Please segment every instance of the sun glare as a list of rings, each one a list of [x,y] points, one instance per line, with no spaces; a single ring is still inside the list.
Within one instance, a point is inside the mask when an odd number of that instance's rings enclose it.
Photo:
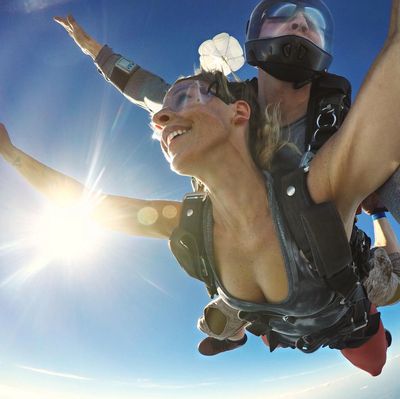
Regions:
[[[94,254],[99,247],[101,232],[99,228],[90,217],[90,207],[81,202],[72,206],[50,206],[37,218],[34,230],[34,240],[35,246],[42,255],[48,259],[56,259],[66,261],[81,260]]]

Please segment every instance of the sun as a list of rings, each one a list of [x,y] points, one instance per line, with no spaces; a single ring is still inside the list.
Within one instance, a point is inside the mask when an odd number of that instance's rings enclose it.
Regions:
[[[80,202],[61,206],[52,204],[47,206],[37,217],[33,225],[32,236],[34,246],[38,252],[39,257],[51,260],[74,261],[86,259],[94,255],[99,248],[103,236],[102,231],[99,226],[95,223],[91,216],[91,207],[87,202],[81,201]]]
[[[28,216],[25,221],[24,235],[17,241],[16,248],[29,249],[30,253],[29,258],[23,262],[23,266],[6,278],[0,285],[4,285],[9,283],[22,284],[52,265],[63,266],[67,267],[69,271],[73,270],[78,276],[83,269],[75,266],[89,265],[101,251],[104,246],[105,231],[92,218],[93,211],[102,196],[94,196],[90,201],[88,198],[75,201],[68,201],[68,204],[58,205],[52,203],[36,214]]]

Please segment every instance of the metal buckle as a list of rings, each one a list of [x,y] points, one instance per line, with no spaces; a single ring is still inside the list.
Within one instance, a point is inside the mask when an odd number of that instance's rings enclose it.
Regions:
[[[320,114],[317,119],[316,123],[318,128],[324,127],[332,127],[336,125],[337,119],[337,118],[334,107],[330,104],[327,105],[327,106],[322,109]],[[320,124],[321,118],[328,115],[331,116],[332,116],[332,123],[330,124],[328,123],[321,126]],[[317,130],[318,131],[320,129],[317,129]]]
[[[203,257],[203,256],[200,257],[201,265],[201,272],[203,277],[206,278],[209,276],[207,268],[207,264],[204,258]]]
[[[307,152],[302,156],[300,163],[300,168],[306,168],[308,167],[310,162],[313,158],[315,154],[311,151],[311,145],[309,145],[308,148]],[[305,169],[305,172],[308,172],[308,170],[306,171]]]
[[[362,320],[356,323],[354,322],[354,318],[351,318],[351,322],[355,325],[355,327],[352,332],[357,331],[367,326],[368,324],[368,316],[367,312],[364,312],[364,320]]]

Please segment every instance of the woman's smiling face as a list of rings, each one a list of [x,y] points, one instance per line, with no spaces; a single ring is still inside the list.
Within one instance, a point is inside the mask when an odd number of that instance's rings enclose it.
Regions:
[[[210,83],[200,80],[188,79],[177,83],[171,87],[164,100],[162,109],[152,116],[153,125],[157,126],[157,132],[162,150],[174,171],[184,175],[193,175],[197,166],[203,165],[213,151],[226,140],[229,130],[229,116],[231,112],[231,107],[216,96]]]

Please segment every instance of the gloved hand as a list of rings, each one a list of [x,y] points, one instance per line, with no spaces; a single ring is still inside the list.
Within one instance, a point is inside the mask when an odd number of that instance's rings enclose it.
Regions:
[[[371,268],[368,276],[363,283],[370,301],[377,306],[383,306],[389,304],[395,294],[400,282],[399,276],[395,272],[391,261],[385,249],[379,247],[375,249],[369,262],[371,263]]]
[[[235,336],[239,331],[245,327],[248,323],[243,321],[238,318],[238,310],[234,309],[228,305],[220,298],[218,298],[207,305],[204,310],[204,315],[199,318],[197,328],[209,336],[221,340]]]

